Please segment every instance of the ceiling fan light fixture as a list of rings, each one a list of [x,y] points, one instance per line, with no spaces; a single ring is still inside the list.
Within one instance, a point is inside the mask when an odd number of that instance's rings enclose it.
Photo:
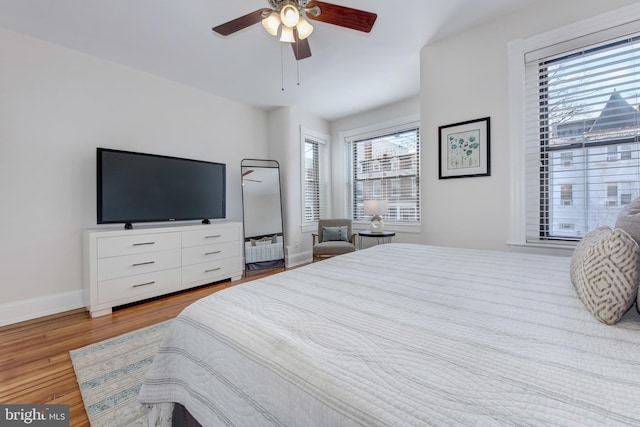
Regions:
[[[293,30],[293,28],[286,26],[282,26],[281,36],[279,40],[281,42],[294,43],[295,41]]]
[[[308,23],[312,20],[323,22],[337,26],[366,33],[370,32],[377,18],[378,14],[322,1],[300,0],[268,0],[270,8],[264,7],[211,28],[214,32],[222,36],[228,36],[260,22],[268,33],[277,37],[281,27],[280,41],[291,43],[296,61],[311,57],[311,52],[307,38],[315,31],[313,26]]]
[[[296,26],[298,33],[299,40],[300,39],[306,39],[313,31],[313,26],[302,16],[300,16],[298,23]]]
[[[262,24],[264,28],[267,32],[273,36],[277,36],[278,30],[281,22],[279,14],[273,10],[267,17],[262,20]]]
[[[295,27],[297,25],[300,18],[300,14],[297,7],[291,3],[289,3],[282,7],[280,14],[281,21],[284,26],[291,28]]]

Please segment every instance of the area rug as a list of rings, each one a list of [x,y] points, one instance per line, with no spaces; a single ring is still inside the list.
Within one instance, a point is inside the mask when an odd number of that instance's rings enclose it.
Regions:
[[[147,426],[146,408],[137,401],[137,396],[146,373],[158,350],[171,323],[170,320],[141,329],[81,348],[69,351],[85,407],[91,426]]]

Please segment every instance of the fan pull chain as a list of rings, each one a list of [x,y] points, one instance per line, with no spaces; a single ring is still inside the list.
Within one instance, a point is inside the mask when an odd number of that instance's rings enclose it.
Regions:
[[[280,43],[281,57],[281,91],[284,92],[284,60],[283,49],[284,43]]]
[[[285,91],[284,84],[284,46],[288,43],[280,43],[281,65],[281,91],[283,92]],[[296,59],[297,84],[297,86],[300,86],[300,65],[299,67],[300,61]]]

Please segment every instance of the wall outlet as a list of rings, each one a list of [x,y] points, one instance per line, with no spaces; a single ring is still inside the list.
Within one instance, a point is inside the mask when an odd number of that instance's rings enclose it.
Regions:
[[[299,240],[295,240],[294,244],[295,248],[299,248],[300,247]]]

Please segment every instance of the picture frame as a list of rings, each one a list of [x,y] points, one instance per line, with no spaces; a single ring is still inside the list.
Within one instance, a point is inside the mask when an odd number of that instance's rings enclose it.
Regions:
[[[490,117],[477,119],[447,125],[439,126],[439,179],[460,178],[490,176]]]

